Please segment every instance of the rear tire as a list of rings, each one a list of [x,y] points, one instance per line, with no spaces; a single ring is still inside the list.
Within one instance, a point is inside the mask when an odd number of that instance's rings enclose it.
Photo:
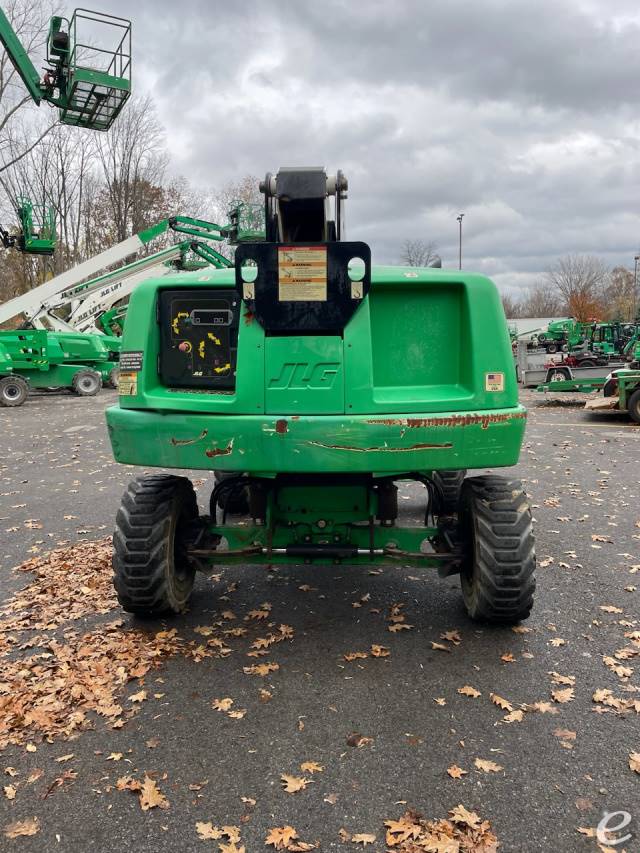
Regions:
[[[459,470],[449,470],[437,471],[433,473],[433,479],[442,491],[443,499],[442,514],[448,515],[457,513],[459,509],[462,485],[466,474],[466,469]]]
[[[556,353],[558,350],[558,346],[554,343],[549,343],[547,344],[546,345],[546,349],[547,353],[552,354]]]
[[[78,371],[73,377],[72,384],[72,391],[79,396],[94,396],[98,393],[102,386],[102,377],[97,371],[87,369]]]
[[[120,371],[118,367],[113,367],[110,371],[108,377],[108,383],[107,383],[110,388],[117,389],[118,387]]]
[[[0,405],[4,407],[19,407],[25,403],[29,394],[29,386],[25,379],[19,376],[7,376],[0,379]]]
[[[629,398],[628,403],[628,409],[629,415],[634,422],[640,423],[640,389],[633,392]]]
[[[185,546],[185,530],[198,516],[197,500],[192,484],[188,479],[171,475],[150,475],[131,482],[123,496],[116,518],[116,525],[113,538],[114,550],[113,560],[114,584],[120,604],[126,612],[151,616],[183,612],[193,589],[195,568],[187,557]]]
[[[535,551],[530,508],[520,481],[489,475],[467,478],[463,485],[461,499],[461,531],[465,549],[465,559],[461,572],[462,595],[468,614],[473,620],[482,620],[497,624],[513,624],[529,616],[533,605],[535,586]]]
[[[594,360],[590,359],[585,359],[578,362],[578,366],[581,367],[594,367],[596,366],[596,362]]]

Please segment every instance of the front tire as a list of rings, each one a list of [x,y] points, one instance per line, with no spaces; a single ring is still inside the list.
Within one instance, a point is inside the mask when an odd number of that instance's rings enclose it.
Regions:
[[[18,407],[24,404],[28,398],[29,390],[29,386],[25,379],[19,376],[7,376],[0,379],[0,405],[4,407]]]
[[[198,517],[197,499],[192,484],[188,479],[171,475],[151,475],[136,479],[129,484],[116,517],[116,526],[113,537],[114,551],[113,562],[114,584],[120,604],[127,612],[151,616],[181,612],[185,609],[194,585],[195,568],[189,560],[185,548],[187,527]]]
[[[102,377],[97,371],[87,369],[78,371],[73,377],[72,384],[72,391],[79,396],[94,396],[98,393],[102,386]]]
[[[465,558],[461,573],[462,592],[465,606],[470,617],[475,620],[482,620],[497,624],[513,624],[528,617],[532,609],[535,589],[535,551],[530,508],[520,481],[491,475],[467,478],[463,485],[461,497],[461,530],[465,551]]]

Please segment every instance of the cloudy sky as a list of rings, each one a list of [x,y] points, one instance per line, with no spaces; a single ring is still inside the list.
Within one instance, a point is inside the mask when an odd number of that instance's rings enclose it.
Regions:
[[[633,0],[241,0],[184,0],[179,4],[165,0],[101,0],[96,8],[133,18],[135,89],[152,93],[167,131],[173,170],[197,183],[218,186],[252,172],[260,176],[283,165],[325,165],[331,172],[340,167],[349,177],[348,237],[369,241],[377,262],[397,262],[404,238],[436,240],[446,266],[457,265],[457,213],[464,212],[464,265],[490,274],[504,290],[515,291],[532,283],[557,256],[570,252],[598,254],[607,264],[631,264],[640,244],[639,190],[640,180],[640,10]]]

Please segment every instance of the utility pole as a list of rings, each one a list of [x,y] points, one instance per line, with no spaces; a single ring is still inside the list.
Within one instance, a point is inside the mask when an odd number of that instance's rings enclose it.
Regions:
[[[636,255],[634,258],[634,284],[632,306],[632,315],[631,319],[634,323],[637,318],[637,302],[638,280],[638,263],[640,259],[640,255]]]
[[[457,221],[459,224],[459,269],[462,270],[462,221],[465,214],[461,212],[457,217]]]

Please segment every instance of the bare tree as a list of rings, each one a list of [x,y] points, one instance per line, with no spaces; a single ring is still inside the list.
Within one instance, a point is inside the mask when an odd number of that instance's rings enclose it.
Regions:
[[[406,239],[403,245],[401,256],[401,262],[407,266],[426,267],[433,263],[438,258],[437,249],[437,244],[432,241],[427,242],[419,239]]]
[[[521,317],[557,317],[566,314],[568,310],[556,287],[546,281],[539,281],[530,288],[521,306]]]
[[[47,121],[36,126],[28,117],[25,121],[23,107],[31,102],[31,96],[26,93],[24,86],[6,51],[0,57],[0,174],[31,152],[54,127],[57,120],[48,115]],[[46,0],[11,0],[3,5],[5,13],[28,55],[33,56],[41,52],[46,42],[48,20],[53,11],[53,6]]]
[[[501,297],[503,308],[507,319],[516,319],[522,316],[522,304],[520,299],[514,297],[509,294],[502,293]]]
[[[604,309],[604,292],[608,277],[608,270],[599,258],[593,256],[571,254],[561,258],[552,266],[548,270],[546,274],[547,281],[558,291],[565,300],[569,313],[580,321],[585,321],[595,316],[602,316]]]
[[[619,265],[613,269],[609,275],[605,290],[605,297],[606,311],[605,318],[609,320],[617,320],[625,322],[633,321],[640,301],[638,290],[634,277],[633,271]]]
[[[143,100],[131,101],[109,131],[96,139],[96,149],[106,187],[109,217],[114,226],[116,242],[120,242],[153,222],[149,215],[145,194],[150,186],[160,186],[163,182],[168,161],[163,129],[157,118],[152,100],[149,96]]]

